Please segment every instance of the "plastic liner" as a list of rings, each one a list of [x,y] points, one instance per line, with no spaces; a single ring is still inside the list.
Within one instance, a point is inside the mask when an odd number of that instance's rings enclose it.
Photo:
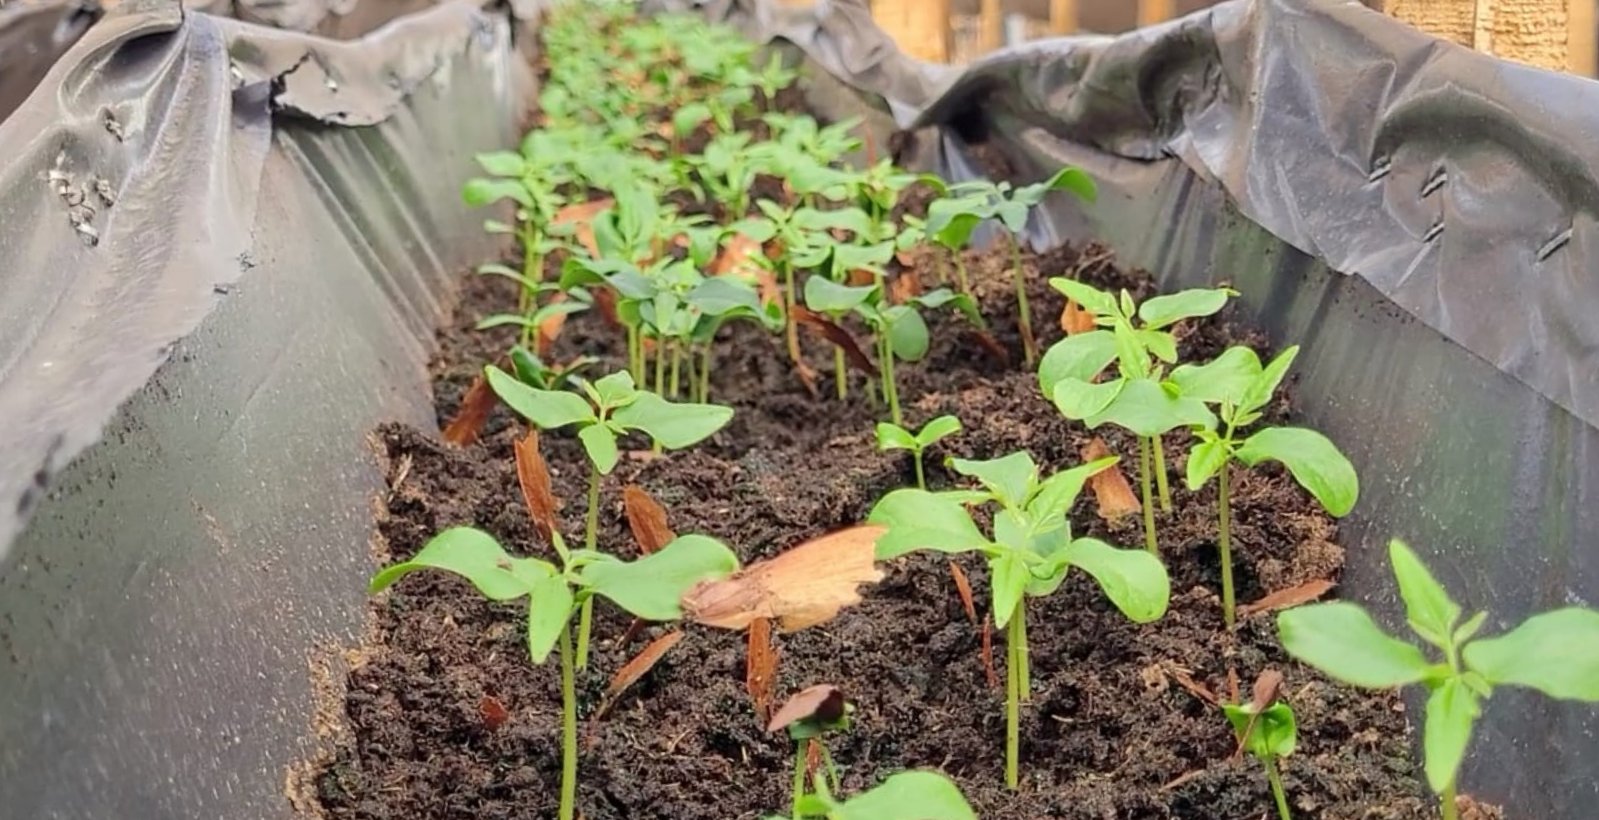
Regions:
[[[100,16],[97,5],[79,0],[40,0],[36,2],[17,0],[0,7],[0,121],[4,120],[29,94],[57,60]]]
[[[698,9],[759,39],[790,42],[832,80],[812,86],[822,110],[868,114],[868,124],[898,121],[901,161],[957,179],[993,173],[1031,182],[1067,162],[1086,168],[1102,182],[1095,206],[1057,199],[1029,229],[1032,243],[1095,239],[1107,242],[1123,262],[1151,269],[1167,289],[1230,282],[1243,292],[1244,310],[1280,344],[1301,343],[1295,388],[1309,422],[1338,440],[1361,472],[1363,499],[1343,531],[1351,553],[1344,594],[1373,604],[1396,630],[1405,629],[1383,547],[1393,535],[1411,540],[1462,602],[1491,611],[1490,628],[1503,628],[1547,607],[1599,604],[1599,230],[1594,216],[1599,204],[1599,84],[1498,61],[1436,40],[1355,4],[1293,0],[1237,1],[1168,24],[1114,38],[1061,38],[1000,52],[960,72],[906,58],[872,25],[862,3],[836,0],[801,9],[763,0],[646,0],[657,11]],[[1599,796],[1599,720],[1590,708],[1504,688],[1494,695],[1462,782],[1473,793],[1508,806],[1515,817],[1586,820]]]
[[[531,69],[513,47],[510,22],[465,3],[438,6],[355,41],[335,42],[146,3],[125,5],[83,35],[0,130],[0,417],[0,582],[0,786],[6,818],[288,817],[285,767],[314,755],[317,684],[343,680],[320,672],[357,638],[370,568],[371,500],[386,488],[364,436],[384,419],[433,424],[426,367],[432,336],[457,273],[500,252],[458,197],[475,153],[515,142],[534,89]]]

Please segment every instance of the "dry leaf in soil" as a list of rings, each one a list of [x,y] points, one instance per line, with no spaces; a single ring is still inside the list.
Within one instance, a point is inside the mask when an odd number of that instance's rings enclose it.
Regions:
[[[631,531],[642,555],[649,555],[663,548],[677,537],[670,528],[666,510],[638,485],[627,485],[623,490],[625,514]]]
[[[767,726],[769,732],[781,731],[794,724],[813,719],[821,723],[834,723],[844,716],[845,708],[845,698],[842,690],[831,684],[820,684],[805,689],[791,697],[772,717]]]
[[[782,290],[772,271],[753,257],[763,248],[760,243],[744,234],[738,233],[728,240],[723,250],[712,263],[709,269],[710,275],[735,277],[754,284],[763,306],[782,303]]]
[[[685,633],[681,631],[672,631],[664,634],[654,640],[629,661],[613,676],[606,689],[605,701],[597,712],[597,717],[603,717],[615,702],[618,696],[648,673],[665,655],[683,639]]]
[[[972,589],[968,578],[959,565],[954,560],[950,560],[949,565],[956,588],[964,610],[974,626],[978,624],[978,619]]]
[[[844,351],[846,359],[850,365],[864,373],[876,377],[877,369],[849,331],[826,317],[796,304],[793,309],[793,320],[821,335],[825,340]]]
[[[1337,584],[1328,580],[1313,580],[1290,588],[1271,593],[1252,603],[1239,607],[1239,617],[1246,617],[1300,605],[1318,600],[1332,590]]]
[[[574,234],[579,244],[595,259],[600,257],[592,225],[594,217],[614,205],[614,199],[604,198],[565,206],[557,211],[552,221],[552,225],[558,226],[571,224],[575,225]]]
[[[510,714],[506,707],[495,697],[485,694],[480,700],[478,706],[479,714],[485,729],[490,732],[494,732],[498,730],[509,720]]]
[[[1080,306],[1075,301],[1068,299],[1063,309],[1060,319],[1060,325],[1063,331],[1069,335],[1075,335],[1093,330],[1096,326],[1093,314]]]
[[[723,580],[698,583],[680,601],[688,620],[714,627],[743,630],[759,617],[776,620],[785,631],[796,631],[828,621],[842,609],[861,600],[857,587],[878,582],[884,575],[874,564],[875,543],[886,529],[875,525],[864,525],[826,535],[797,546],[769,560],[757,562]]]
[[[751,698],[754,710],[761,725],[766,725],[770,719],[775,691],[778,660],[778,652],[772,641],[772,628],[770,620],[757,618],[749,625],[746,665],[746,689]]]
[[[444,440],[453,445],[465,447],[475,442],[497,403],[497,398],[481,372],[475,379],[464,397],[457,413],[442,434]]]
[[[894,304],[902,304],[922,294],[923,290],[918,274],[913,270],[905,270],[891,279],[889,289],[890,301]]]
[[[526,436],[513,442],[518,480],[524,501],[536,529],[545,543],[553,543],[553,532],[558,525],[557,516],[557,504],[553,491],[548,467],[539,450],[539,436],[536,429],[531,429]]]
[[[562,313],[556,313],[545,318],[537,327],[536,351],[540,357],[548,357],[566,322],[568,314]],[[563,292],[555,293],[550,299],[548,303],[553,304],[567,301],[567,294]]]
[[[1089,485],[1095,496],[1098,515],[1104,520],[1113,522],[1140,511],[1142,505],[1118,463],[1089,478]],[[1101,437],[1095,437],[1083,448],[1082,459],[1087,463],[1113,455]]]

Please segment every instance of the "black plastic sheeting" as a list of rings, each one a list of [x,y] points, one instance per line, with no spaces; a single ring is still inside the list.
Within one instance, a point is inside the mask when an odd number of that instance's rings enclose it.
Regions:
[[[1172,288],[1232,282],[1250,316],[1280,344],[1301,343],[1296,387],[1306,420],[1338,440],[1360,470],[1363,500],[1343,531],[1351,558],[1344,594],[1373,604],[1397,631],[1404,627],[1383,546],[1393,535],[1410,539],[1467,607],[1488,608],[1498,629],[1549,607],[1599,604],[1599,100],[1599,83],[1494,60],[1424,35],[1352,2],[1237,0],[1171,23],[1113,38],[1064,38],[1002,51],[961,70],[914,61],[896,50],[858,0],[795,8],[763,0],[646,0],[656,10],[699,10],[761,39],[791,43],[836,82],[822,105],[914,132],[900,159],[956,179],[981,175],[973,145],[1003,159],[1012,177],[1031,181],[1068,162],[1089,170],[1102,184],[1096,205],[1057,200],[1029,231],[1034,244],[1098,238]],[[1494,695],[1464,776],[1463,788],[1508,806],[1515,817],[1588,820],[1599,797],[1599,719],[1592,710],[1505,688]]]
[[[265,818],[290,816],[287,768],[316,753],[314,681],[342,681],[340,673],[312,674],[358,638],[373,559],[371,509],[383,476],[364,437],[382,420],[434,424],[426,365],[435,328],[459,272],[502,251],[480,230],[484,214],[460,206],[459,185],[476,170],[471,155],[516,142],[533,94],[533,73],[512,42],[512,23],[468,3],[443,4],[343,43],[181,10],[175,2],[126,3],[80,36],[0,131],[0,487],[0,816],[23,818]]]

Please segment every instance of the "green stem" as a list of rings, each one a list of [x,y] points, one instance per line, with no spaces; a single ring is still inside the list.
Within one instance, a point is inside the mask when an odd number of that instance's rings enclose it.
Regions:
[[[1028,643],[1024,598],[1017,606],[1015,617],[1017,636],[1017,646],[1019,673],[1018,693],[1023,703],[1030,701],[1030,655]]]
[[[970,287],[967,271],[961,252],[957,250],[952,250],[951,254],[956,268],[959,285],[962,293],[975,300]]]
[[[1014,279],[1019,315],[1019,328],[1022,339],[1025,361],[1030,369],[1037,356],[1037,345],[1033,334],[1030,310],[1026,290],[1026,281],[1021,252],[1020,239],[1012,236],[1012,249],[1014,272]]]
[[[1224,617],[1227,628],[1231,630],[1235,623],[1235,600],[1230,533],[1231,525],[1229,479],[1229,464],[1224,463],[1218,473],[1218,512],[1219,534],[1218,543],[1220,556]]]
[[[1263,759],[1268,778],[1278,810],[1280,820],[1292,820],[1291,814],[1280,774],[1272,756]]]
[[[562,723],[562,772],[559,820],[572,820],[575,816],[575,799],[577,780],[578,750],[577,741],[577,705],[571,629],[568,625],[562,629],[559,647],[561,666],[563,710]]]
[[[864,385],[869,407],[875,412],[878,408],[878,383],[867,379]]]
[[[1008,626],[1007,646],[1006,763],[1005,782],[1010,790],[1017,790],[1019,783],[1019,712],[1022,684],[1021,680],[1022,666],[1021,654],[1019,650],[1021,638],[1019,626],[1022,606],[1018,604],[1017,610],[1012,616]]]
[[[891,344],[885,334],[881,341],[881,350],[883,391],[890,410],[892,424],[903,427],[903,420],[898,399],[894,362],[894,355]]]
[[[1443,791],[1441,798],[1441,807],[1443,820],[1458,820],[1458,811],[1456,803],[1456,785],[1452,781]]]
[[[629,370],[633,377],[635,384],[641,384],[644,380],[644,364],[642,354],[642,346],[638,326],[629,324],[627,328],[627,346],[629,361]]]
[[[679,397],[680,383],[680,373],[682,361],[682,352],[681,345],[674,342],[672,345],[672,359],[670,373],[670,394],[671,398],[675,399]]]
[[[835,380],[837,396],[840,401],[847,400],[848,386],[847,374],[845,370],[845,356],[842,348],[835,346],[834,353]]]
[[[668,357],[663,338],[657,336],[655,355],[654,390],[658,395],[665,396],[666,377],[666,366]]]
[[[699,402],[708,403],[710,399],[709,393],[711,381],[712,345],[708,343],[702,354],[702,359],[700,377],[700,395]]]
[[[794,820],[802,820],[800,809],[800,803],[805,793],[805,777],[807,768],[806,754],[807,740],[801,740],[796,743],[795,764],[792,788],[792,806],[791,815]]]
[[[1151,482],[1151,467],[1150,438],[1139,436],[1140,458],[1140,477],[1146,546],[1150,553],[1158,555],[1159,551],[1157,544]]]
[[[918,489],[925,491],[927,490],[923,459],[923,454],[919,449],[913,452],[913,459]]]
[[[591,465],[591,470],[588,497],[588,507],[586,512],[585,547],[590,551],[597,549],[597,532],[600,502],[600,491],[601,475],[597,467]],[[580,610],[576,665],[578,669],[585,669],[587,665],[592,624],[593,603],[591,598],[584,601]]]
[[[685,346],[684,355],[684,376],[687,391],[690,401],[697,401],[699,378],[697,370],[698,362],[692,344]]]
[[[820,748],[822,760],[827,774],[833,794],[841,794],[842,790],[841,783],[835,763],[825,742],[819,742],[818,747]]]
[[[1152,437],[1154,465],[1155,469],[1154,473],[1158,490],[1161,512],[1171,513],[1172,507],[1171,496],[1163,447],[1162,437],[1158,435]]]

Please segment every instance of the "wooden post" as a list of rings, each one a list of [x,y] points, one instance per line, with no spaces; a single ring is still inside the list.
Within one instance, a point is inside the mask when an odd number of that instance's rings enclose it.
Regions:
[[[1077,29],[1077,5],[1076,0],[1051,0],[1049,21],[1051,34],[1062,35],[1074,33]]]
[[[1556,70],[1564,70],[1574,65],[1572,25],[1584,25],[1587,43],[1593,43],[1594,0],[1383,0],[1382,10],[1435,36],[1507,59]]]
[[[873,0],[871,6],[874,19],[905,53],[915,58],[935,62],[947,62],[951,51],[950,18],[950,0]]]
[[[1568,14],[1568,67],[1570,71],[1585,77],[1595,77],[1599,72],[1599,18],[1599,0],[1572,0]]]
[[[1173,17],[1175,13],[1173,0],[1138,0],[1137,19],[1137,25],[1141,27],[1148,26],[1167,21]]]
[[[985,54],[998,49],[1003,45],[1003,16],[1001,0],[981,0],[979,12],[979,38],[978,43],[980,51]]]

